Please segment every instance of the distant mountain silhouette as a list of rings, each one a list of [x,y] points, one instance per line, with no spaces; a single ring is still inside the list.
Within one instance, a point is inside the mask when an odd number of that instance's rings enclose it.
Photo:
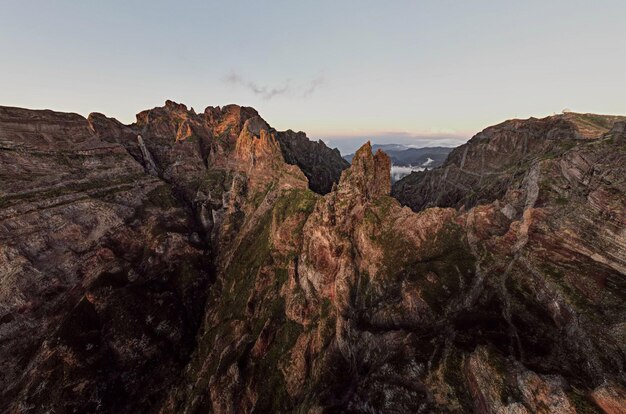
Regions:
[[[400,144],[388,144],[382,145],[374,144],[371,151],[376,152],[379,148],[390,156],[393,166],[407,167],[411,166],[416,167],[434,168],[440,166],[445,160],[447,156],[454,148],[444,147],[431,147],[415,148]],[[354,153],[343,156],[343,158],[351,163]]]

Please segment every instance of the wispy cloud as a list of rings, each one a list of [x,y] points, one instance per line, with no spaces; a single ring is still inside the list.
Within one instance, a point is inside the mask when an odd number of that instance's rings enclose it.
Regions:
[[[319,76],[310,81],[308,85],[302,94],[302,97],[308,97],[314,93],[318,88],[322,86],[326,83],[326,78],[322,75]]]
[[[278,85],[262,85],[243,77],[238,73],[233,71],[224,78],[225,82],[235,85],[243,86],[256,95],[260,96],[264,99],[268,100],[280,96],[285,96],[307,98],[313,94],[317,89],[326,83],[325,77],[321,75],[301,85],[294,85],[291,80],[287,80]]]

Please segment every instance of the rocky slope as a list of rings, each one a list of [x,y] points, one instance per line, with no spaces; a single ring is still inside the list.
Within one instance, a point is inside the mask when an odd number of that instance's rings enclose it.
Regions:
[[[581,141],[599,138],[603,134],[608,132],[616,121],[625,121],[626,117],[620,117],[588,114],[567,113],[541,119],[511,120],[488,128],[476,135],[467,143],[456,148],[448,157],[441,167],[429,171],[413,173],[394,184],[393,194],[402,204],[410,207],[416,211],[432,206],[469,208],[475,205],[491,202],[503,196],[510,186],[517,185],[533,161],[538,158],[553,158],[561,155]]]
[[[322,194],[330,192],[333,184],[337,182],[338,174],[349,166],[350,164],[342,158],[338,150],[328,148],[320,139],[318,142],[310,141],[303,132],[294,132],[290,130],[283,132],[278,132],[277,137],[286,162],[294,165],[298,165],[308,179],[310,188],[315,192]]]
[[[132,398],[140,405],[149,403],[172,380],[171,373],[180,370],[193,347],[193,335],[200,321],[198,314],[203,308],[202,292],[213,274],[204,247],[193,235],[195,227],[184,205],[175,198],[169,185],[144,171],[144,167],[133,158],[121,144],[100,139],[87,120],[78,115],[0,108],[1,167],[0,230],[0,315],[1,408],[3,412],[43,412],[52,407],[58,412],[93,411],[98,405],[113,408]]]
[[[576,126],[566,117],[514,122],[495,127],[471,141],[461,169],[484,164],[504,141],[513,148],[536,148],[543,139],[564,150],[546,157],[531,149],[503,190],[492,184],[481,197],[432,191],[423,196],[424,205],[450,204],[414,212],[390,196],[389,157],[364,145],[329,193],[321,194],[331,174],[314,184],[306,178],[313,171],[337,171],[340,166],[289,148],[284,141],[294,134],[274,131],[252,108],[240,107],[209,108],[201,115],[169,101],[165,107],[139,113],[137,123],[129,126],[95,113],[86,120],[76,115],[2,108],[0,112],[0,277],[0,362],[2,366],[0,410],[10,412],[181,412],[192,413],[339,412],[618,413],[626,410],[626,296],[626,124],[609,120],[600,131]]]
[[[208,290],[216,274],[214,262],[223,215],[225,228],[236,228],[243,213],[238,199],[227,197],[232,186],[254,187],[262,175],[276,176],[274,164],[259,167],[263,152],[271,152],[282,166],[283,154],[274,137],[270,149],[255,146],[254,133],[272,130],[253,109],[233,105],[222,108],[209,108],[201,115],[169,100],[164,107],[138,113],[136,124],[127,126],[97,113],[86,118],[73,114],[0,107],[0,366],[1,411],[41,412],[51,408],[57,412],[116,411],[134,412],[156,406],[166,390],[178,377],[194,348]],[[325,179],[338,181],[340,169],[330,170],[332,152],[323,167],[308,159],[305,167],[325,171]],[[285,166],[281,168],[296,177],[299,186],[307,188],[307,180],[296,166]],[[248,182],[243,178],[252,165],[259,173]],[[297,142],[284,150],[285,157],[300,149]],[[319,142],[306,145],[323,152],[331,151]],[[232,232],[222,231],[225,251]],[[335,165],[341,165],[341,157],[336,154]]]

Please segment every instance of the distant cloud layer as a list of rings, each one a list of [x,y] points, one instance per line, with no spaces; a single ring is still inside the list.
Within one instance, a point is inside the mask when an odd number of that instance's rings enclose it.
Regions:
[[[269,100],[278,96],[285,96],[305,98],[310,96],[320,87],[326,83],[325,77],[321,75],[301,85],[293,85],[291,81],[287,80],[278,85],[261,85],[251,80],[243,78],[239,73],[233,71],[225,77],[225,82],[233,85],[237,85],[245,87],[256,95],[261,96],[264,100]]]

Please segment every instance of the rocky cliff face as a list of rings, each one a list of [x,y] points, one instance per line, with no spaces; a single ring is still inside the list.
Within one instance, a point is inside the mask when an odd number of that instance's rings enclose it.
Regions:
[[[138,113],[136,124],[127,126],[101,114],[91,114],[88,119],[73,114],[0,107],[0,318],[1,410],[19,412],[79,412],[102,411],[132,412],[157,408],[165,390],[177,381],[195,347],[195,337],[201,322],[205,301],[216,274],[218,250],[227,256],[248,210],[245,194],[266,191],[277,180],[285,187],[307,188],[307,180],[296,166],[286,165],[275,133],[252,109],[233,105],[222,108],[209,108],[201,115],[169,100],[164,107]]]
[[[609,131],[615,122],[626,120],[626,117],[607,116],[587,114],[566,113],[541,119],[511,120],[488,128],[478,134],[467,143],[455,149],[448,157],[442,166],[436,169],[422,172],[415,172],[397,182],[394,186],[393,194],[400,202],[416,211],[432,206],[468,208],[478,204],[485,204],[502,197],[510,186],[517,185],[533,161],[538,158],[553,158],[561,155],[581,142],[598,138]]]
[[[317,142],[310,141],[303,132],[294,132],[290,130],[276,134],[279,142],[286,162],[300,167],[309,181],[309,185],[312,190],[320,194],[324,194],[328,193],[336,182],[338,177],[342,171],[348,167],[349,163],[342,158],[338,150],[328,148],[321,140]]]
[[[193,348],[193,336],[199,324],[204,302],[203,293],[212,277],[210,261],[186,205],[175,196],[167,183],[144,172],[144,168],[124,147],[128,131],[111,120],[116,139],[98,136],[87,120],[77,115],[3,108],[0,112],[1,165],[0,238],[0,318],[1,410],[5,412],[83,412],[105,407],[109,410],[122,409],[133,399],[137,407],[153,404],[165,387],[172,382],[171,374],[182,369]],[[134,140],[133,155],[140,156]]]
[[[609,120],[598,130],[561,117],[508,123],[486,130],[463,149],[450,177],[476,176],[462,172],[517,162],[514,179],[484,187],[468,182],[468,192],[431,191],[423,196],[423,205],[442,205],[415,212],[390,197],[389,157],[365,144],[326,195],[313,192],[329,183],[323,173],[316,185],[308,176],[314,171],[333,171],[333,164],[288,148],[303,137],[288,141],[248,107],[207,108],[202,115],[170,101],[165,107],[139,113],[137,123],[129,126],[95,113],[86,120],[76,115],[2,108],[0,112],[0,197],[0,362],[2,366],[0,408],[8,412],[295,412],[306,413],[339,412],[617,413],[626,410],[625,342],[626,210],[626,124]],[[523,161],[496,161],[492,155],[506,147],[524,153]],[[472,196],[473,188],[485,189],[485,196]]]

